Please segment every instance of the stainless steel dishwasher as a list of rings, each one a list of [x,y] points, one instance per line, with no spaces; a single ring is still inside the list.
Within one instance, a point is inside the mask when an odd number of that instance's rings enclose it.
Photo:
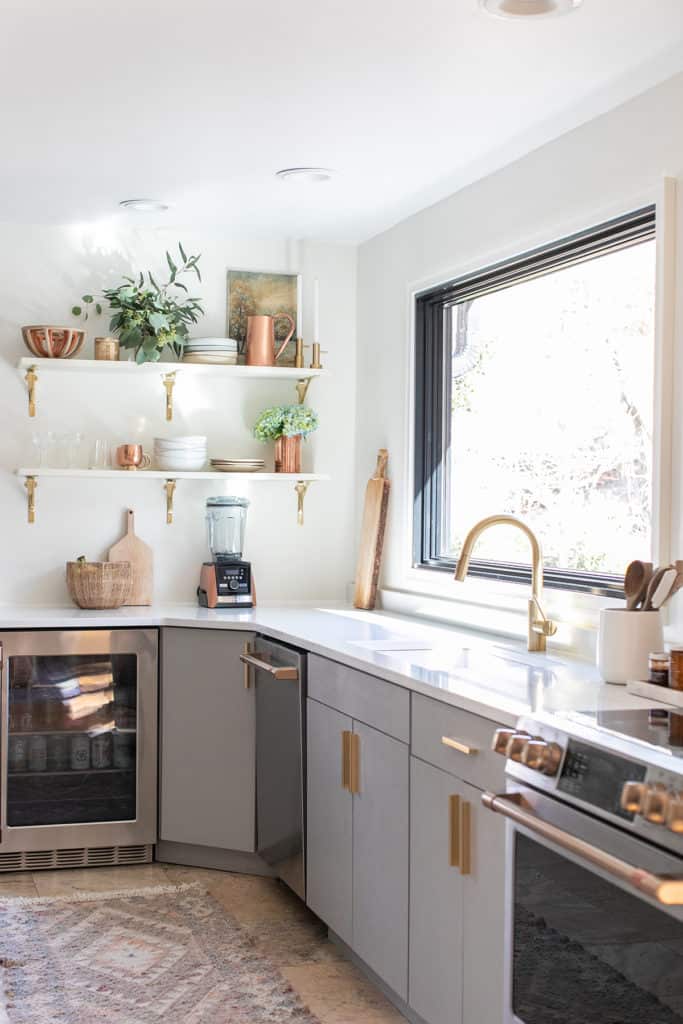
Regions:
[[[296,648],[258,636],[241,657],[245,670],[245,685],[255,685],[256,727],[256,838],[257,852],[275,872],[301,899],[305,899],[305,748],[306,654]]]

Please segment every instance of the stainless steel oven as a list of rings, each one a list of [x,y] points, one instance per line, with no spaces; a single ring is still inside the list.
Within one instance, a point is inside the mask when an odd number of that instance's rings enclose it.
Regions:
[[[45,867],[138,863],[150,860],[156,835],[157,749],[157,630],[119,630],[20,631],[0,633],[0,870],[34,869]]]
[[[638,732],[653,730],[652,743],[618,733],[605,723],[572,722],[570,733],[545,722],[527,720],[515,731],[505,730],[496,742],[508,755],[506,793],[483,795],[484,805],[507,818],[506,910],[507,914],[506,1024],[683,1024],[683,818],[681,749],[661,741],[664,723],[648,726],[648,711],[642,711]]]

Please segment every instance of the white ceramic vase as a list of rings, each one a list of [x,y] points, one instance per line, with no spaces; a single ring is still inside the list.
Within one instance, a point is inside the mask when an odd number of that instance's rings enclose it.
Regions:
[[[663,631],[661,611],[632,611],[610,608],[601,610],[598,641],[597,664],[604,682],[623,685],[630,680],[646,680],[648,675],[648,656],[650,652],[661,651],[663,647]]]

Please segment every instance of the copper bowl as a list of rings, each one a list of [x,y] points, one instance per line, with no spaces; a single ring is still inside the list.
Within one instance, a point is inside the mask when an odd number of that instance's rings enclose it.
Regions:
[[[69,327],[42,325],[22,326],[22,333],[25,344],[34,356],[41,358],[69,358],[77,354],[83,346],[86,334],[84,330]]]

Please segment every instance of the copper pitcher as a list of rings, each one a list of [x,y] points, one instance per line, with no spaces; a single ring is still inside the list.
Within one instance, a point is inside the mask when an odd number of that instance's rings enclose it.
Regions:
[[[275,316],[263,315],[248,316],[247,321],[246,348],[246,364],[253,366],[274,366],[294,333],[296,325],[294,319],[288,314],[282,313]],[[286,319],[290,325],[290,330],[277,352],[275,350],[275,322],[280,319]]]

